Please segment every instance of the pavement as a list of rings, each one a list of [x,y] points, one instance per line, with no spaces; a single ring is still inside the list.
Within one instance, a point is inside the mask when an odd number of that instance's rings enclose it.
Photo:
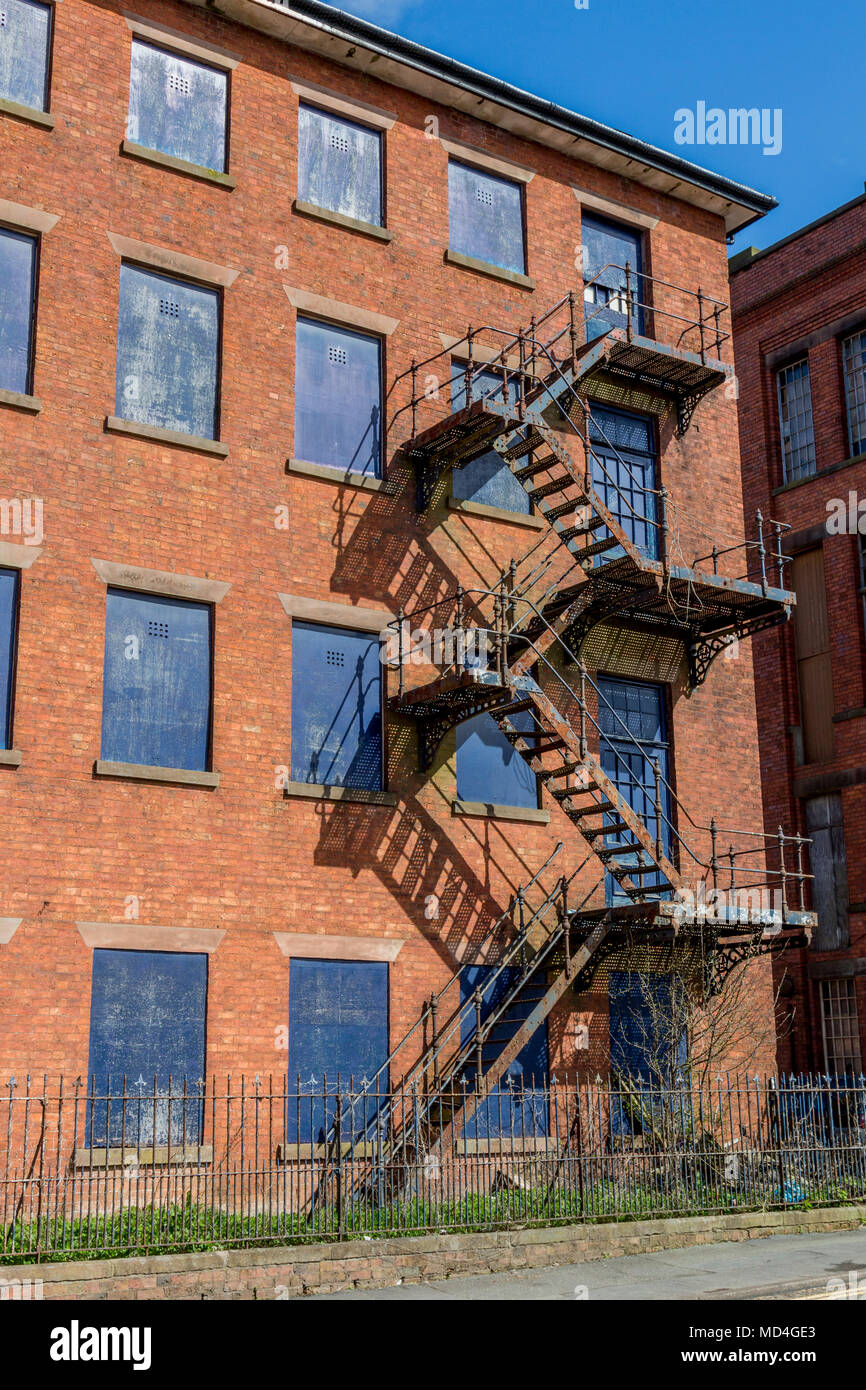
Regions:
[[[498,1301],[597,1300],[634,1301],[846,1299],[866,1299],[866,1229],[844,1232],[780,1236],[620,1257],[556,1267],[445,1279],[373,1290],[356,1290],[318,1296],[317,1301]]]

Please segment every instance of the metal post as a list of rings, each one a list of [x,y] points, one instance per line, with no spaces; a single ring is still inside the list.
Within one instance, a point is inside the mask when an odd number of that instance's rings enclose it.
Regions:
[[[581,758],[585,759],[587,755],[587,729],[586,706],[586,693],[587,671],[584,662],[580,661],[579,666],[580,688],[579,698],[580,714],[580,748]]]
[[[573,364],[576,359],[578,342],[577,337],[575,307],[575,293],[571,289],[568,294],[569,312],[569,333],[571,349],[571,359]]]
[[[480,989],[476,988],[474,997],[475,1011],[476,1046],[476,1069],[477,1073],[476,1086],[476,1092],[480,1096],[483,1062],[482,1015],[482,994]]]
[[[778,522],[774,522],[775,534],[775,555],[778,578],[778,587],[783,590],[785,586],[784,566],[785,562],[782,546],[782,537],[784,529],[783,525]]]
[[[766,595],[768,591],[768,585],[766,565],[766,549],[764,540],[763,523],[763,517],[760,509],[756,512],[756,517],[758,532],[758,539],[757,546],[760,560],[761,578],[763,593]]]
[[[456,663],[459,669],[465,669],[466,646],[463,609],[464,593],[462,585],[458,584],[456,595],[455,624],[457,634],[455,656],[460,655]]]
[[[570,925],[568,907],[568,879],[563,875],[560,881],[561,903],[561,911],[564,933],[564,939],[566,971],[570,971],[571,957]]]
[[[401,700],[404,694],[405,679],[404,674],[404,652],[403,648],[404,628],[404,611],[401,606],[398,615],[398,672],[399,694]]]
[[[798,833],[796,837],[797,851],[797,874],[799,885],[799,903],[801,912],[805,910],[805,878],[803,870],[803,847],[808,841]]]
[[[626,288],[627,339],[628,343],[632,341],[633,335],[632,310],[631,281],[631,268],[630,263],[627,259],[625,266]]]
[[[787,914],[787,871],[785,859],[785,837],[783,829],[780,825],[777,834],[779,849],[781,889],[783,913],[783,921]]]
[[[711,842],[711,856],[710,863],[712,878],[712,884],[714,892],[718,889],[718,871],[717,838],[718,831],[716,819],[712,818],[710,826]]]
[[[667,507],[667,489],[663,484],[659,490],[659,507],[662,536],[662,563],[664,572],[667,573],[669,566],[669,555],[670,551],[669,540],[669,527]]]
[[[438,1000],[434,993],[430,1001],[431,1037],[431,1043],[433,1066],[433,1082],[434,1092],[438,1094],[440,1087],[440,1080],[438,1046]]]
[[[412,438],[414,439],[417,434],[417,367],[415,358],[413,355],[411,366],[411,381],[412,399],[411,403],[412,421]]]
[[[699,315],[700,353],[702,361],[704,363],[706,358],[705,345],[705,328],[703,316],[703,300],[702,287],[699,286],[697,292]]]
[[[661,859],[663,851],[662,844],[662,807],[661,784],[661,770],[659,760],[657,756],[653,763],[655,786],[656,845],[657,860]]]

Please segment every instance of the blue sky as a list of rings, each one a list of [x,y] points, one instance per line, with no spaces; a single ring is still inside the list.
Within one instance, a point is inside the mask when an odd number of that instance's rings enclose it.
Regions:
[[[780,208],[738,236],[733,249],[752,243],[762,248],[863,192],[866,175],[866,128],[862,101],[866,55],[866,7],[863,0],[730,0],[724,5],[702,0],[589,0],[589,9],[577,10],[572,0],[369,0],[343,0],[339,7],[392,29],[412,39],[779,198]],[[708,107],[782,109],[782,148],[777,155],[764,155],[760,146],[720,144],[691,147],[674,143],[675,111],[695,107],[700,100]]]

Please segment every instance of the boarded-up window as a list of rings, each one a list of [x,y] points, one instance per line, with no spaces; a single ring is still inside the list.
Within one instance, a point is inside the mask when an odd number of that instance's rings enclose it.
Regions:
[[[671,1084],[678,1069],[686,1063],[687,1039],[679,997],[680,983],[676,977],[663,973],[611,970],[609,979],[611,1067],[622,1077],[630,1077],[655,1086]]]
[[[382,741],[380,641],[378,636],[310,623],[294,622],[292,628],[292,779],[299,782],[373,790],[382,789]]]
[[[207,990],[207,958],[206,954],[100,949],[94,951],[90,1024],[89,1069],[96,1103],[87,1106],[87,1128],[90,1144],[134,1145],[199,1143],[201,1130],[204,1081]]]
[[[211,695],[211,608],[206,604],[109,589],[107,601],[104,690],[103,697],[102,758],[111,761],[201,771],[208,769]]]
[[[12,729],[12,704],[18,597],[18,571],[0,568],[0,748],[6,749],[11,747]]]
[[[389,978],[387,962],[372,962],[292,959],[290,969],[289,1002],[289,1090],[293,1097],[287,1109],[287,1137],[290,1142],[323,1142],[334,1123],[338,1106],[337,1096],[368,1089],[368,1100],[341,1107],[342,1133],[344,1139],[376,1131],[377,1093],[387,1091],[388,1075],[377,1076],[388,1058],[389,1028],[388,997]],[[294,1092],[301,1092],[296,1102]]]
[[[803,733],[804,757],[807,763],[827,761],[833,757],[833,692],[830,643],[822,546],[795,556],[792,567],[792,583],[798,599],[794,610],[801,721]]]
[[[32,338],[35,291],[37,239],[0,226],[0,389],[27,394],[31,388]]]
[[[3,17],[0,27],[0,98],[36,110],[46,110],[48,82],[52,7],[32,0],[2,0],[0,7]]]
[[[538,785],[536,777],[523,757],[505,737],[491,715],[482,713],[460,724],[457,729],[457,798],[466,802],[538,809]],[[536,726],[531,711],[523,711],[512,717],[513,727],[532,733]]]
[[[449,182],[450,250],[523,275],[526,269],[523,221],[523,190],[520,184],[485,172],[452,159],[449,163]]]
[[[583,213],[581,223],[581,235],[584,289],[584,303],[587,337],[591,340],[614,328],[625,328],[629,320],[629,299],[632,313],[632,327],[639,333],[643,332],[643,307],[647,297],[642,269],[642,235],[631,228]]]
[[[822,1025],[826,1070],[830,1076],[841,1076],[860,1073],[862,1069],[861,1056],[860,1030],[856,994],[855,979],[823,979],[821,986]]]
[[[493,449],[454,472],[452,479],[453,497],[526,515],[532,511],[528,492],[514,476],[507,462]],[[499,374],[491,370],[480,371],[476,369],[471,378],[471,401],[489,396],[503,400],[503,384]],[[466,366],[455,362],[452,366],[451,395],[452,408],[456,413],[467,404]],[[508,384],[512,401],[516,383],[512,381]]]
[[[130,95],[127,135],[132,142],[217,172],[225,172],[226,163],[227,72],[134,39],[131,54]]]
[[[354,122],[330,115],[318,109],[301,104],[299,111],[298,147],[298,197],[303,201],[373,225],[382,225],[382,138],[379,132]]]
[[[216,439],[220,301],[218,292],[123,263],[120,278],[116,387],[116,414],[122,418],[209,439]]]
[[[549,1116],[544,1088],[548,1083],[549,1053],[546,1021],[530,1037],[500,1082],[478,1108],[465,1130],[465,1139],[530,1138],[548,1135]],[[483,1026],[502,1007],[505,997],[518,979],[519,969],[507,966],[494,978],[495,966],[464,966],[460,979],[461,1005],[469,1005],[461,1017],[461,1045],[466,1046],[475,1037],[477,1014],[471,1003],[477,990],[481,992],[481,1021]],[[494,1025],[482,1047],[482,1075],[493,1064],[545,994],[546,984],[542,975],[530,980]],[[477,1055],[474,1051],[466,1070],[466,1081],[474,1090],[477,1084]]]
[[[357,472],[378,478],[381,472],[381,344],[378,338],[299,316],[297,326],[295,397],[295,455],[298,459],[347,472]]]
[[[812,881],[812,903],[818,917],[817,927],[812,942],[813,949],[823,951],[835,950],[849,945],[848,885],[845,838],[841,795],[836,793],[806,800],[805,807],[807,837],[812,841],[809,852]]]

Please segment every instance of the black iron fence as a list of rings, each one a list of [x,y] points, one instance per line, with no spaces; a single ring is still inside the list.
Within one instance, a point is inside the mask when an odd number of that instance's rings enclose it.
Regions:
[[[7,1082],[2,1089],[2,1257],[5,1262],[40,1260],[482,1229],[847,1203],[866,1200],[866,1076],[686,1079],[663,1087],[639,1078],[534,1085],[528,1078],[476,1098],[470,1070],[447,1090],[378,1090],[364,1078],[230,1078],[179,1084],[171,1079],[105,1080],[101,1085],[30,1078]]]

